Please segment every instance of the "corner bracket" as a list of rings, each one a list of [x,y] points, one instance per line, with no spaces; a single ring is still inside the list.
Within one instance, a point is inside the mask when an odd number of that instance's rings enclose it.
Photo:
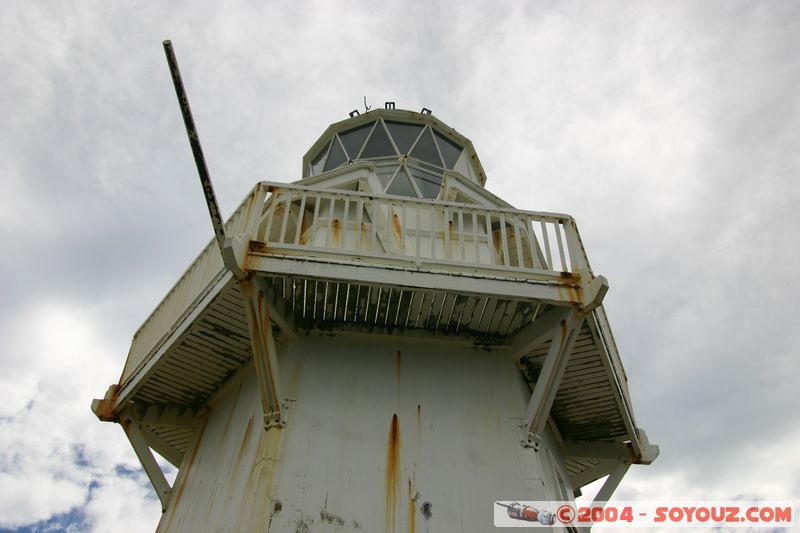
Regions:
[[[572,308],[559,322],[553,329],[552,339],[540,374],[537,380],[525,413],[525,421],[522,427],[523,434],[521,440],[522,446],[531,447],[538,452],[547,421],[572,351],[584,321],[584,315]]]
[[[607,278],[604,276],[600,275],[595,277],[584,286],[582,292],[581,313],[587,314],[599,306],[600,306],[605,296],[609,289],[609,284]]]
[[[249,330],[255,370],[258,382],[264,416],[264,426],[267,430],[274,427],[283,427],[286,423],[285,408],[282,402],[283,396],[278,363],[277,352],[272,330],[272,322],[270,318],[270,307],[269,289],[259,277],[252,280],[244,280],[240,281]]]

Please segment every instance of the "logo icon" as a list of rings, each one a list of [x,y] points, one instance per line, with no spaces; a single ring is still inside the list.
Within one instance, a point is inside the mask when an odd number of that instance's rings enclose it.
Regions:
[[[533,507],[514,502],[507,504],[496,501],[496,505],[506,508],[508,516],[513,519],[530,522],[537,522],[543,525],[553,525],[555,522],[555,517],[552,513],[545,510],[540,510]]]

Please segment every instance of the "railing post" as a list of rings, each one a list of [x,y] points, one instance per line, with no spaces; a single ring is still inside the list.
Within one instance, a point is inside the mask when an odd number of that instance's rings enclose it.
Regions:
[[[563,221],[564,231],[567,243],[568,254],[572,273],[578,274],[591,273],[585,251],[581,243],[580,237],[575,222],[571,217]]]
[[[244,278],[244,266],[250,243],[256,236],[261,219],[266,191],[262,183],[258,183],[251,192],[250,197],[243,211],[239,232],[232,237],[226,237],[221,252],[225,266],[231,270],[238,280]]]

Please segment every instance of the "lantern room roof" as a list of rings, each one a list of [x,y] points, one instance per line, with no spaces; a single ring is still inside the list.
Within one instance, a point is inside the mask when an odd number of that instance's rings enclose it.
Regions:
[[[330,125],[303,156],[303,179],[315,176],[357,160],[384,160],[388,158],[405,158],[436,166],[444,170],[456,171],[484,187],[486,180],[486,175],[472,143],[469,139],[431,114],[399,109],[376,109]]]

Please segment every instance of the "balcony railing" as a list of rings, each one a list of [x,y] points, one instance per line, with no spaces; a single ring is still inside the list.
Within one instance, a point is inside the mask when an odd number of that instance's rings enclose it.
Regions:
[[[362,262],[388,262],[433,270],[462,270],[506,277],[563,280],[564,273],[577,274],[588,271],[588,263],[573,219],[567,215],[516,210],[461,203],[409,198],[382,194],[334,190],[264,182],[262,186],[271,194],[266,199],[263,217],[254,240],[264,244],[256,252],[272,254],[330,256]]]
[[[252,253],[330,259],[376,265],[391,264],[418,270],[459,272],[548,283],[575,283],[578,277],[589,273],[589,264],[573,219],[567,215],[526,211],[453,202],[417,199],[365,192],[324,189],[261,181],[225,224],[229,236],[244,234],[251,242]],[[135,373],[224,275],[226,269],[213,239],[201,253],[135,334],[122,377],[122,383]]]
[[[120,382],[124,383],[144,362],[149,354],[162,344],[192,310],[195,303],[201,300],[205,295],[224,274],[225,268],[216,240],[212,239],[188,268],[137,331],[134,335]],[[247,216],[252,198],[252,193],[240,205],[225,224],[227,234],[235,234],[241,232]]]

